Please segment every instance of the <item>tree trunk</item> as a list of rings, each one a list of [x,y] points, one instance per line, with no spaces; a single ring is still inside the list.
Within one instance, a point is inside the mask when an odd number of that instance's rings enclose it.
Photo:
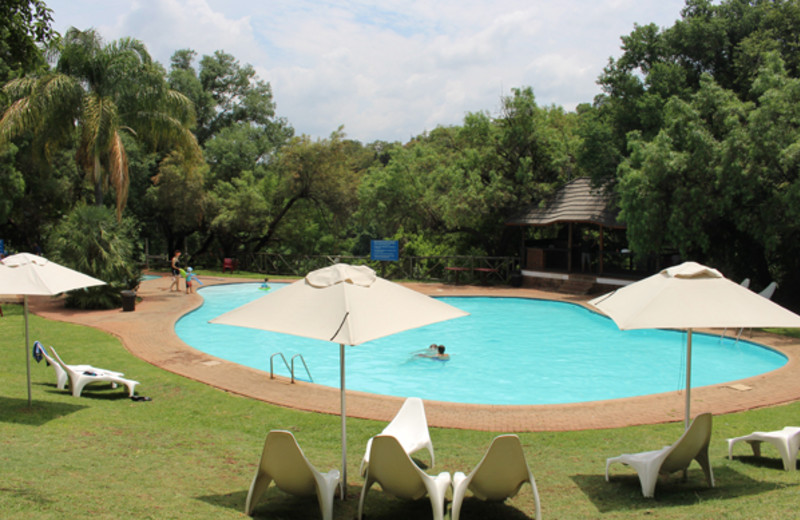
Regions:
[[[103,195],[102,176],[102,172],[99,157],[96,156],[94,160],[93,173],[94,182],[95,202],[95,206],[99,207],[103,207]]]

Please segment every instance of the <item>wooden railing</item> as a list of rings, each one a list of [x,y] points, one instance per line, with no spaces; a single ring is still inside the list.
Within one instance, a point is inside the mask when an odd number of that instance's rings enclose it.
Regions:
[[[269,275],[296,276],[303,276],[311,271],[337,263],[347,263],[355,265],[367,265],[374,269],[380,276],[389,279],[401,279],[423,281],[452,281],[452,272],[446,268],[458,267],[464,268],[460,275],[460,282],[483,281],[487,283],[505,283],[519,267],[519,259],[514,257],[466,256],[404,256],[395,262],[373,261],[368,257],[329,255],[287,255],[276,253],[255,253],[239,259],[239,269],[264,273]]]

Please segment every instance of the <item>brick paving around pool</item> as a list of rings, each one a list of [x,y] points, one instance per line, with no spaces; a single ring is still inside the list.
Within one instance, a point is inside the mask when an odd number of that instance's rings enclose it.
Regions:
[[[170,277],[166,275],[158,279],[145,281],[140,286],[135,311],[126,313],[119,309],[100,311],[65,310],[62,300],[43,297],[29,297],[30,310],[45,318],[92,326],[115,335],[132,354],[160,368],[232,393],[295,409],[339,415],[340,409],[339,389],[303,382],[290,383],[287,377],[270,378],[269,373],[219,359],[194,349],[179,339],[174,330],[175,323],[181,316],[203,304],[201,295],[169,291]],[[583,430],[682,421],[685,402],[684,391],[613,400],[556,405],[483,405],[425,401],[426,414],[430,426],[505,432]],[[772,347],[788,356],[787,364],[777,370],[748,379],[692,389],[692,416],[705,412],[721,414],[787,403],[800,399],[800,340],[756,331],[750,339]],[[524,288],[411,283],[403,285],[433,296],[510,296],[584,303],[588,298]],[[347,415],[351,417],[390,421],[402,403],[402,398],[346,391]],[[231,282],[260,281],[217,277],[201,277],[205,285]],[[146,381],[142,381],[141,388],[146,392]]]

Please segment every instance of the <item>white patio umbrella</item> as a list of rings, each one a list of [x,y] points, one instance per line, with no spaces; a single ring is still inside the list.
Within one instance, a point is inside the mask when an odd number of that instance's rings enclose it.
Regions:
[[[346,481],[346,452],[345,345],[356,345],[403,331],[469,314],[445,303],[379,277],[368,266],[353,266],[346,264],[337,264],[309,273],[305,278],[211,320],[211,323],[249,327],[338,343],[340,350],[340,374],[342,453],[342,482],[340,490],[343,498]]]
[[[3,266],[0,270],[0,295],[22,295],[24,307],[25,341],[27,376],[28,406],[31,403],[30,347],[28,325],[28,295],[55,295],[72,290],[92,286],[104,285],[105,282],[65,267],[39,256],[28,253],[19,253],[5,258],[0,262]]]
[[[655,328],[687,330],[686,382],[685,422],[687,429],[690,419],[691,364],[692,330],[698,328],[747,327],[775,327],[800,328],[800,316],[780,306],[750,290],[724,277],[718,270],[693,262],[687,262],[661,271],[654,275],[594,299],[588,302],[612,319],[621,330]]]

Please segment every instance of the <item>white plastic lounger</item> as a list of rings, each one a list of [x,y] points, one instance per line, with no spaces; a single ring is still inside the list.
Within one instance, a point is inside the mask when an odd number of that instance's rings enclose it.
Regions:
[[[633,454],[624,454],[617,457],[607,459],[605,478],[609,482],[609,466],[614,463],[620,463],[632,466],[638,473],[644,497],[653,497],[659,475],[667,475],[680,471],[686,471],[693,460],[697,460],[703,470],[707,481],[710,487],[714,487],[713,472],[709,461],[708,450],[711,435],[712,417],[710,413],[705,413],[697,416],[679,439],[673,444],[657,450]]]
[[[470,474],[466,475],[462,472],[456,472],[453,476],[453,499],[451,509],[451,520],[458,520],[467,489],[471,491],[476,498],[488,501],[503,501],[508,498],[515,496],[526,482],[530,482],[535,502],[535,520],[541,520],[540,500],[534,477],[527,464],[522,446],[517,435],[509,434],[496,437],[493,441],[482,459]]]
[[[56,388],[62,390],[66,388],[69,381],[69,377],[63,366],[50,356],[39,341],[34,341],[34,348],[38,348],[38,352],[42,355],[49,365],[53,367],[57,379]],[[87,371],[112,375],[118,377],[124,376],[124,373],[116,372],[100,368],[94,367],[90,365],[69,365],[72,370],[78,372],[83,372]],[[118,388],[116,382],[111,382],[111,388]]]
[[[431,457],[431,468],[435,464],[434,451],[428,428],[423,401],[416,397],[409,397],[404,402],[400,409],[392,420],[382,431],[379,435],[391,435],[397,439],[405,452],[410,455],[426,447]],[[367,442],[365,453],[361,463],[359,472],[363,476],[369,461],[372,442],[372,437]]]
[[[365,481],[360,498],[358,512],[358,520],[362,519],[365,497],[371,486],[377,482],[386,493],[402,499],[416,500],[428,495],[432,506],[434,520],[443,520],[445,496],[447,490],[450,486],[451,478],[449,473],[443,472],[434,477],[427,474],[415,464],[395,437],[387,435],[379,435],[373,438],[371,459],[366,469]]]
[[[762,442],[767,442],[771,444],[778,450],[783,462],[784,470],[789,471],[794,471],[798,468],[796,460],[800,446],[800,427],[786,427],[781,430],[768,432],[754,432],[748,435],[734,438],[727,439],[728,447],[728,457],[732,460],[732,449],[734,444],[741,441],[747,442],[751,445],[754,456],[759,457],[761,456],[760,446]]]
[[[246,514],[251,515],[255,505],[273,481],[279,489],[297,496],[317,496],[323,520],[332,520],[334,495],[340,479],[340,471],[335,469],[325,474],[320,473],[308,460],[291,432],[283,430],[272,430],[267,435],[259,465],[250,487],[245,506]]]
[[[127,389],[130,397],[134,397],[134,390],[139,382],[114,375],[108,372],[86,371],[78,371],[73,369],[72,366],[65,363],[61,359],[54,348],[50,345],[50,349],[55,359],[67,373],[71,390],[74,397],[80,397],[85,386],[89,384],[101,382],[115,383],[119,385],[124,385]]]

